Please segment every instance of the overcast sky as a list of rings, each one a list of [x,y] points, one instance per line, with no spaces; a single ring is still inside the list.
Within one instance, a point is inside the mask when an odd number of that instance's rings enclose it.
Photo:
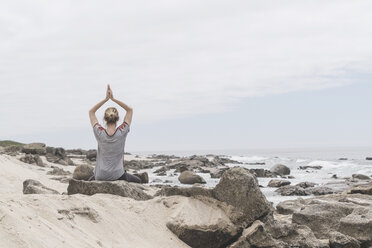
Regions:
[[[309,147],[372,146],[371,118],[372,20],[372,1],[277,1],[160,0],[116,1],[16,1],[0,1],[0,139],[12,139],[24,142],[45,142],[49,145],[73,148],[96,148],[96,143],[89,123],[88,110],[105,96],[106,83],[111,83],[115,97],[134,107],[134,117],[130,134],[127,141],[127,151],[202,149],[233,149]],[[97,114],[102,121],[104,108],[115,104],[109,102]]]

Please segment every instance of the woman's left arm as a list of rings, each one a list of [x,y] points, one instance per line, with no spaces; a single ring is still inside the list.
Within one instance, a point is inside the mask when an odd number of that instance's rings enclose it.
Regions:
[[[95,124],[98,123],[97,116],[96,118],[95,112],[105,103],[110,99],[111,91],[111,90],[108,84],[108,86],[106,94],[106,98],[98,103],[91,109],[90,108],[89,113],[90,121],[93,128]]]

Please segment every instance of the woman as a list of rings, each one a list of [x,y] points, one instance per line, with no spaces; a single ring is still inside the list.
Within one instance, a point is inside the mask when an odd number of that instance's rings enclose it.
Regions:
[[[96,164],[94,171],[94,176],[91,180],[103,180],[107,181],[120,180],[125,180],[131,182],[141,183],[141,180],[137,176],[131,175],[124,170],[123,163],[125,143],[133,115],[133,109],[124,103],[114,98],[110,85],[107,86],[106,98],[94,106],[89,112],[89,116],[98,145]],[[113,107],[107,108],[105,112],[104,119],[106,122],[107,129],[103,128],[98,122],[95,113],[101,106],[110,99],[126,110],[124,121],[120,126],[116,127],[119,117],[117,109]]]

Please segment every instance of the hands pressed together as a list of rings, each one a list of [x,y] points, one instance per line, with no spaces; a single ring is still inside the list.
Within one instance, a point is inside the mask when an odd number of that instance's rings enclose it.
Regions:
[[[107,85],[106,98],[105,99],[106,101],[110,99],[113,100],[114,99],[112,90],[111,89],[109,84]]]

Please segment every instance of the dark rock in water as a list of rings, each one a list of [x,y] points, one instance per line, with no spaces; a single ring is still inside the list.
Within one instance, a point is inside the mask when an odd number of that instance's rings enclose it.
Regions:
[[[132,174],[140,178],[141,179],[141,183],[148,183],[149,181],[148,173],[146,172],[142,172],[144,173],[136,173]]]
[[[204,196],[213,198],[213,194],[212,189],[196,186],[190,187],[164,186],[160,191],[156,193],[156,195],[165,196],[181,195],[187,197]]]
[[[302,170],[313,169],[318,170],[322,169],[322,166],[300,166],[299,169]]]
[[[274,166],[269,170],[272,172],[278,175],[289,175],[290,173],[290,168],[287,167],[287,166],[280,164],[278,164]]]
[[[344,161],[348,160],[348,158],[339,158],[339,160]]]
[[[307,188],[316,186],[317,184],[312,182],[304,181],[306,182],[301,182],[295,185],[303,188]]]
[[[163,181],[161,179],[157,178],[153,180],[152,179],[152,183],[163,183]]]
[[[371,178],[369,176],[361,174],[353,174],[352,177],[356,179],[366,180],[370,180]]]
[[[248,169],[248,171],[252,174],[257,177],[261,177],[266,178],[277,177],[273,174],[274,173],[270,171],[265,169],[259,168],[257,169]]]
[[[235,160],[230,159],[226,157],[215,156],[212,161],[214,164],[218,165],[218,164],[222,165],[229,164],[241,164],[243,163]]]
[[[191,171],[183,171],[178,178],[179,181],[184,184],[191,184],[200,183],[204,184],[206,183],[204,179],[200,176]]]
[[[90,179],[94,174],[94,169],[92,166],[88,165],[78,165],[75,169],[73,173],[72,178],[76,179],[77,180],[86,180],[86,181]]]
[[[97,154],[97,150],[93,149],[92,150],[88,150],[86,154],[86,158],[90,161],[96,161]]]
[[[46,145],[43,143],[30,143],[32,144],[27,144],[23,146],[22,151],[23,152],[27,154],[32,154],[45,155],[46,153]]]
[[[167,171],[170,170],[166,167],[164,166],[154,171],[154,174],[157,174],[159,176],[165,176]]]
[[[372,160],[372,157],[366,157],[366,160]]]
[[[337,174],[333,174],[332,177],[332,178],[337,179],[337,177],[338,179]]]
[[[299,186],[293,186],[289,185],[281,187],[274,191],[276,192],[283,196],[291,196],[295,195],[300,196],[306,196],[311,194],[310,192],[303,188]]]
[[[150,156],[150,158],[155,159],[164,160],[179,159],[180,157],[173,155],[165,155],[161,154],[157,155],[158,154],[154,154]]]
[[[277,179],[273,179],[268,183],[268,187],[280,187],[288,185],[292,184],[291,183],[290,181]]]
[[[360,242],[354,238],[348,236],[336,231],[332,231],[331,233],[330,231],[330,238],[329,240],[330,248],[359,248],[360,246]]]
[[[47,172],[48,175],[71,175],[71,172],[63,170],[63,169],[56,167],[51,171]]]
[[[248,225],[254,222],[255,220],[272,213],[273,209],[271,205],[264,196],[259,188],[255,177],[242,168],[236,167],[228,170],[223,174],[219,182],[213,190],[214,198],[233,206],[244,215],[238,218],[232,222]]]
[[[69,195],[75,194],[79,194],[92,195],[100,193],[111,194],[126,197],[132,198],[136,200],[147,200],[153,198],[149,195],[143,191],[143,186],[133,183],[129,183],[125,181],[119,180],[121,181],[83,181],[79,180],[71,179],[68,186],[67,190]]]
[[[59,194],[59,192],[53,189],[47,187],[42,184],[38,181],[32,179],[28,179],[23,182],[23,193],[26,194]]]
[[[39,155],[26,154],[26,155],[20,158],[20,162],[21,161],[25,163],[31,164],[35,164],[41,167],[45,167],[45,166],[42,160]]]

